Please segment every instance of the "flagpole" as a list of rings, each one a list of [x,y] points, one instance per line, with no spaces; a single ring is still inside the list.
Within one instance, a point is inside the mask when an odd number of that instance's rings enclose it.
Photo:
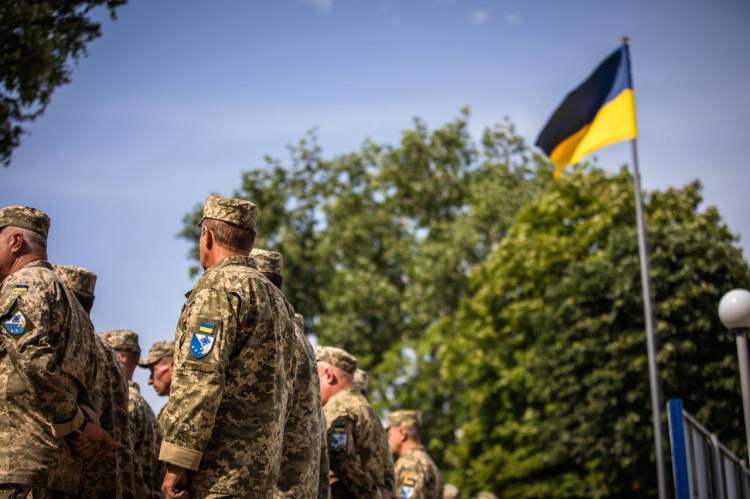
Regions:
[[[659,499],[666,499],[666,489],[665,474],[662,444],[661,417],[661,400],[658,381],[659,379],[656,352],[657,348],[653,328],[653,312],[651,300],[652,295],[650,283],[648,257],[648,251],[642,201],[642,195],[638,162],[637,145],[637,139],[631,138],[635,198],[641,274],[647,341],[648,359],[654,435],[658,483]],[[628,48],[627,54],[629,59],[629,41],[628,37],[623,37],[623,42]],[[628,70],[632,67],[628,61]]]

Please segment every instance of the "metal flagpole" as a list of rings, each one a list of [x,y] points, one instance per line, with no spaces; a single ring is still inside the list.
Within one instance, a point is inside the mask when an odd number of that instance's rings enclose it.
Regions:
[[[666,499],[666,489],[662,443],[661,418],[661,408],[658,369],[656,358],[656,343],[653,328],[653,313],[651,301],[651,290],[649,274],[648,252],[644,218],[643,212],[637,149],[637,139],[631,139],[634,176],[634,186],[641,274],[647,341],[649,371],[656,459],[658,481],[659,499]],[[623,42],[628,48],[627,54],[629,59],[629,38],[624,37]],[[630,63],[628,59],[628,70],[630,71]]]

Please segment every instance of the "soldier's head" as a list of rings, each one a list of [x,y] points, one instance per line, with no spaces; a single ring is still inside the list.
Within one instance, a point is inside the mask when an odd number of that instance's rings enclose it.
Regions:
[[[457,486],[450,484],[445,484],[443,496],[443,499],[460,499],[460,492]]]
[[[47,260],[47,239],[50,223],[49,217],[41,211],[30,207],[11,206],[0,209],[0,282],[13,273],[35,260]]]
[[[99,333],[101,338],[113,348],[125,369],[128,380],[132,380],[134,372],[140,358],[141,353],[141,349],[138,342],[138,336],[134,331],[128,330],[113,330]]]
[[[367,396],[368,392],[369,378],[369,374],[365,371],[361,369],[356,369],[354,376],[354,383],[355,387],[363,396]]]
[[[90,314],[95,297],[94,293],[97,279],[97,275],[90,271],[82,267],[62,265],[53,265],[54,270],[60,278],[63,283],[76,297],[86,312]]]
[[[319,346],[316,353],[317,366],[320,380],[321,401],[324,406],[329,399],[340,392],[350,389],[354,387],[353,377],[356,370],[358,362],[356,358],[342,349],[333,347]]]
[[[160,396],[168,396],[170,392],[172,380],[172,374],[174,366],[174,341],[160,341],[153,344],[147,357],[139,362],[138,365],[150,369],[150,376],[148,380],[148,384],[153,386],[156,392]]]
[[[421,412],[412,410],[390,412],[387,418],[387,429],[389,446],[394,456],[398,457],[409,448],[421,443]]]
[[[251,251],[250,255],[253,259],[259,272],[260,272],[272,282],[278,289],[282,289],[283,277],[282,279],[283,267],[283,257],[280,253],[256,248]]]
[[[234,256],[248,256],[252,249],[256,238],[255,226],[259,207],[249,201],[212,195],[207,197],[204,207],[203,217],[200,223],[201,231],[199,245],[201,265],[205,270],[225,257]]]

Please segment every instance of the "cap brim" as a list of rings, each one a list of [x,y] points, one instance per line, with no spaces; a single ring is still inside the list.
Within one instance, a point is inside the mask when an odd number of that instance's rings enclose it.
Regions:
[[[155,359],[151,357],[147,357],[147,358],[140,361],[139,361],[138,365],[141,367],[148,368],[154,365],[160,361],[162,357],[157,358]]]

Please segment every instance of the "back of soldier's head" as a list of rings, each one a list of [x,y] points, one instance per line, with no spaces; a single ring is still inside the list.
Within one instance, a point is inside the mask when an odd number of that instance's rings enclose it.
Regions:
[[[361,369],[356,369],[354,376],[354,383],[355,387],[363,396],[367,396],[368,392],[369,380],[369,374],[365,371]]]
[[[53,269],[60,278],[63,283],[76,297],[86,312],[90,314],[95,297],[94,293],[96,285],[97,275],[87,269],[81,267],[64,265],[53,265]]]
[[[50,225],[50,219],[46,214],[36,208],[16,206],[0,208],[0,244],[8,246],[9,251],[2,251],[1,255],[0,268],[11,269],[19,258],[27,258],[27,262],[36,259],[47,259],[47,238]],[[0,274],[0,282],[8,276]]]
[[[212,195],[207,197],[204,207],[203,217],[199,224],[203,230],[210,230],[217,245],[225,249],[240,254],[248,255],[254,244],[256,235],[255,226],[259,207],[249,201]]]
[[[281,289],[283,282],[283,257],[280,253],[257,248],[253,248],[250,254],[254,261],[259,272],[260,272],[270,280],[277,288]]]

